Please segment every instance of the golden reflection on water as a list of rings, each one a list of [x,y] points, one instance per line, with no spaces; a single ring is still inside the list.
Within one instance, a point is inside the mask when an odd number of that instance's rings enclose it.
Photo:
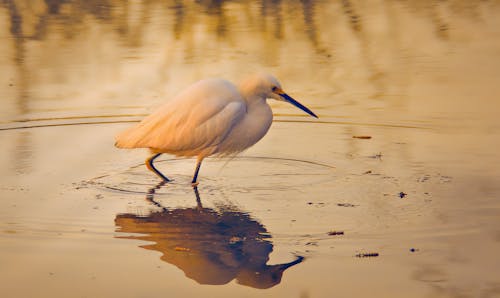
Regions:
[[[203,207],[198,190],[194,188],[197,203],[197,207],[189,208],[166,208],[154,199],[155,191],[166,183],[162,182],[148,191],[147,200],[157,207],[162,211],[154,211],[147,214],[118,214],[115,219],[115,224],[118,232],[138,234],[142,235],[119,236],[116,238],[150,241],[155,243],[139,246],[145,249],[157,251],[162,253],[161,260],[177,267],[183,271],[188,278],[195,280],[198,284],[219,285],[227,284],[235,279],[239,284],[261,289],[270,288],[280,283],[285,270],[301,262],[304,257],[298,257],[293,261],[288,263],[272,265],[267,265],[270,253],[274,250],[270,234],[263,225],[246,213],[242,212],[231,206],[222,206],[217,210],[210,208]]]
[[[351,0],[327,1],[118,1],[105,0],[85,1],[33,1],[11,0],[0,3],[1,68],[0,73],[1,94],[5,101],[4,117],[19,118],[35,112],[51,113],[47,109],[69,111],[76,108],[80,114],[111,109],[128,111],[130,107],[145,108],[168,99],[183,87],[202,77],[219,76],[235,79],[257,70],[268,69],[315,102],[314,111],[320,106],[329,117],[339,105],[374,99],[390,106],[412,106],[417,98],[437,113],[443,111],[435,101],[449,104],[448,100],[440,98],[440,88],[430,87],[440,79],[453,81],[450,92],[463,105],[470,106],[461,97],[460,89],[481,91],[480,87],[491,86],[489,79],[497,62],[492,61],[481,70],[486,82],[470,81],[470,74],[478,63],[483,64],[491,54],[479,41],[492,36],[487,47],[499,47],[494,41],[496,22],[493,13],[499,9],[497,1],[355,1]],[[373,108],[377,109],[382,104],[375,102]],[[469,61],[463,57],[474,57],[475,61]]]
[[[498,243],[500,144],[498,119],[500,86],[500,1],[490,0],[434,0],[234,1],[0,0],[0,114],[1,222],[28,223],[25,231],[40,229],[44,224],[33,224],[41,214],[50,218],[65,214],[58,226],[85,225],[77,220],[86,214],[90,221],[105,222],[116,217],[116,224],[108,229],[133,234],[121,237],[155,242],[143,248],[162,252],[162,260],[178,267],[198,283],[224,283],[233,280],[254,287],[270,287],[279,282],[284,270],[301,259],[286,264],[266,265],[279,235],[290,232],[290,220],[295,217],[292,234],[324,233],[333,228],[350,227],[344,240],[332,247],[321,243],[306,263],[288,271],[280,287],[271,288],[286,297],[304,290],[307,296],[370,296],[454,297],[469,290],[471,297],[481,296],[481,290],[498,292]],[[112,145],[113,135],[122,128],[117,122],[136,121],[198,79],[214,76],[235,80],[255,71],[272,71],[281,81],[284,88],[319,114],[322,123],[302,123],[292,107],[272,103],[276,121],[268,136],[253,148],[252,155],[314,161],[335,166],[335,172],[324,177],[334,180],[326,187],[304,178],[294,187],[300,172],[298,166],[284,169],[295,174],[281,180],[273,173],[261,178],[262,166],[253,160],[245,177],[237,168],[224,173],[218,183],[206,182],[220,191],[240,182],[247,192],[245,210],[210,208],[161,209],[144,215],[132,213],[115,214],[123,207],[122,196],[89,187],[87,197],[70,185],[103,174],[122,171],[143,157],[116,152]],[[3,276],[13,297],[28,283],[40,283],[30,288],[45,297],[74,295],[74,289],[100,291],[94,284],[85,283],[86,272],[73,269],[93,258],[100,244],[114,255],[116,244],[90,234],[87,249],[68,254],[66,248],[75,242],[62,234],[59,247],[66,258],[50,258],[25,248],[40,247],[52,252],[52,240],[18,239],[24,233],[8,234],[11,250],[1,250]],[[162,289],[165,284],[140,257],[134,257],[135,246],[106,266],[97,262],[88,271],[98,273],[110,291],[127,290],[122,296],[138,297],[134,290]],[[359,241],[364,238],[368,249],[380,247],[381,258],[351,261],[355,251],[364,248]],[[123,278],[113,284],[114,268],[128,268],[125,278],[142,284],[123,285]],[[55,264],[67,275],[67,282],[43,275]],[[172,273],[175,295],[192,281]],[[122,175],[110,175],[109,185],[122,185]],[[340,209],[335,203],[340,199],[357,207]],[[233,287],[223,297],[235,296],[232,290],[249,291],[249,287]],[[233,190],[232,201],[239,202],[246,197]],[[268,197],[253,196],[258,185],[269,185],[259,192]],[[401,191],[410,194],[404,201],[392,197]],[[417,254],[405,255],[409,246],[421,249]],[[264,223],[276,234],[272,243]],[[356,135],[369,135],[371,140],[352,139]],[[296,251],[298,244],[290,244],[287,251]],[[306,182],[311,193],[300,192]],[[452,176],[452,181],[440,181],[441,176]],[[190,286],[202,294],[207,288]],[[365,226],[384,227],[379,232]],[[305,203],[324,202],[325,206]],[[25,270],[17,270],[23,261]],[[303,201],[289,200],[301,196]]]

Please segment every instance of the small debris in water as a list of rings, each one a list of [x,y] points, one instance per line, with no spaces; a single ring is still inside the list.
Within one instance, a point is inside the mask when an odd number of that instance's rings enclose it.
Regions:
[[[410,252],[413,252],[411,253],[416,252],[420,250],[415,248],[410,248]]]
[[[401,192],[397,195],[401,198],[405,198],[403,197],[407,196],[407,194],[403,192]]]
[[[191,249],[177,246],[174,248],[175,250],[176,251],[189,252],[190,250]]]
[[[380,254],[375,252],[373,253],[360,253],[356,254],[356,257],[360,258],[369,257],[378,257],[379,255]]]
[[[437,174],[440,175],[440,182],[443,183],[447,183],[451,182],[452,178],[453,177],[449,176]]]
[[[382,154],[381,152],[379,153],[368,157],[370,158],[377,159],[381,159],[383,155]]]
[[[363,173],[364,174],[371,174],[372,172],[373,171],[369,170]]]
[[[351,138],[362,139],[370,139],[373,137],[369,136],[363,135],[361,136],[354,136]]]
[[[427,175],[423,175],[423,176],[418,178],[417,181],[417,182],[421,182],[422,183],[428,181],[431,177],[430,175],[426,174]]]
[[[315,202],[317,203],[313,202],[307,202],[308,205],[316,205],[323,206],[326,204],[323,202]]]
[[[337,203],[337,206],[342,207],[356,207],[357,205],[352,204],[348,203]]]
[[[342,235],[344,235],[344,231],[331,231],[327,233],[329,236]]]

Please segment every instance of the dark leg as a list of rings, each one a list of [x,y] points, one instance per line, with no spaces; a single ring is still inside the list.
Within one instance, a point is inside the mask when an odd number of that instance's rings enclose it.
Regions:
[[[202,209],[203,207],[202,205],[200,196],[198,191],[197,186],[193,186],[193,189],[196,197],[197,205],[198,209]]]
[[[169,182],[172,181],[165,176],[158,170],[154,167],[153,162],[156,158],[160,156],[163,153],[158,153],[151,156],[148,159],[147,158],[145,163],[148,169],[152,171],[160,177],[166,182]]]
[[[148,194],[146,196],[146,200],[150,202],[156,206],[161,208],[164,210],[162,211],[167,211],[167,209],[154,199],[155,194],[157,190],[158,190],[162,187],[167,183],[167,182],[163,180],[154,187],[148,190]]]
[[[198,184],[197,179],[198,175],[201,165],[202,159],[198,159],[197,162],[196,168],[192,181],[193,188],[194,186],[195,188]]]

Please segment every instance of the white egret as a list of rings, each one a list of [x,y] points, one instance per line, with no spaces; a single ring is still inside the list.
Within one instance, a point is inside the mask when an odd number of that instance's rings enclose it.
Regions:
[[[145,161],[147,168],[167,182],[171,181],[153,165],[154,160],[164,153],[187,157],[198,157],[195,171],[192,181],[193,186],[197,186],[197,179],[201,164],[204,158],[212,155],[219,156],[232,155],[240,152],[252,146],[266,134],[272,123],[273,115],[266,98],[289,102],[312,116],[318,118],[313,112],[289,96],[283,91],[279,82],[274,76],[266,74],[257,74],[243,81],[238,87],[226,80],[220,79],[205,79],[193,84],[170,101],[136,125],[117,135],[115,146],[122,148],[149,148],[153,154]]]

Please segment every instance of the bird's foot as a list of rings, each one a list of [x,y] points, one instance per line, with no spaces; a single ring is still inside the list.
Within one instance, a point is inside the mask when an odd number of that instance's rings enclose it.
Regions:
[[[191,183],[193,188],[196,188],[199,184],[199,182],[193,182]]]

